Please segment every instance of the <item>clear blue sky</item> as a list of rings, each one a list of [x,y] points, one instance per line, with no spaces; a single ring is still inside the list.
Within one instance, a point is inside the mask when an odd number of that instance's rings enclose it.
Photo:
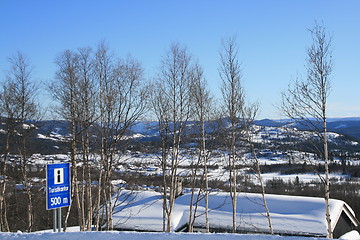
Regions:
[[[281,118],[275,105],[280,104],[280,94],[287,86],[291,78],[304,73],[306,47],[311,44],[311,38],[307,28],[311,28],[316,21],[324,24],[333,37],[335,68],[333,72],[333,88],[329,101],[329,117],[360,116],[360,0],[337,1],[331,0],[251,0],[246,1],[234,0],[156,0],[96,0],[0,0],[0,79],[4,78],[4,73],[9,67],[7,58],[19,50],[29,57],[34,67],[33,77],[45,83],[53,79],[55,70],[54,59],[61,52],[67,49],[76,49],[80,47],[96,47],[99,41],[106,40],[117,55],[124,57],[130,54],[142,62],[146,78],[153,79],[161,58],[172,42],[179,42],[186,46],[203,67],[211,89],[216,95],[220,97],[220,81],[218,73],[219,52],[222,39],[236,34],[239,46],[239,57],[242,64],[246,93],[251,101],[258,100],[261,104],[261,113],[259,118]],[[49,101],[45,96],[43,102]]]

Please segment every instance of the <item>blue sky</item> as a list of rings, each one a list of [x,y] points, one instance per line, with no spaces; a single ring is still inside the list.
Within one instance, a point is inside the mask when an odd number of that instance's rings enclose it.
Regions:
[[[76,49],[82,47],[96,47],[99,41],[106,40],[118,56],[125,57],[130,54],[141,62],[145,70],[145,77],[151,79],[155,76],[160,60],[172,42],[178,42],[186,46],[203,67],[212,92],[219,97],[221,83],[218,72],[221,38],[236,35],[239,47],[239,58],[242,64],[245,89],[249,100],[261,102],[261,111],[259,118],[282,118],[276,107],[280,102],[280,94],[287,86],[290,80],[298,75],[303,75],[307,46],[311,45],[311,37],[307,29],[312,27],[316,21],[323,22],[327,29],[333,36],[333,42],[335,66],[332,77],[333,87],[329,101],[328,117],[339,117],[360,116],[360,21],[360,1],[354,0],[341,1],[327,0],[254,0],[250,1],[230,0],[184,0],[180,1],[170,0],[103,0],[0,0],[0,79],[4,79],[5,71],[10,68],[6,59],[19,50],[29,57],[34,67],[33,77],[46,85],[54,76],[55,68],[54,59],[59,53],[67,49]],[[48,97],[42,96],[44,104],[50,102]]]

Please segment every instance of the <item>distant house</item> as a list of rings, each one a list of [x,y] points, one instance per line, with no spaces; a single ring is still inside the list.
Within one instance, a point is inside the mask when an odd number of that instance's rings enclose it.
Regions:
[[[327,233],[327,226],[325,216],[325,202],[323,198],[293,196],[275,195],[268,194],[266,197],[272,220],[273,228],[275,234],[305,236],[325,237]],[[162,231],[163,225],[162,197],[160,193],[148,191],[132,191],[124,190],[117,200],[119,204],[115,209],[113,216],[113,220],[114,228],[120,230],[151,231]],[[238,195],[237,213],[238,233],[269,233],[268,224],[265,209],[262,203],[260,194],[244,193]],[[209,194],[209,219],[211,231],[216,232],[232,232],[232,214],[231,199],[228,193],[221,192]],[[359,226],[359,223],[352,209],[344,202],[340,200],[330,199],[330,205],[332,228],[335,239]],[[172,231],[186,231],[189,217],[189,210],[190,194],[184,194],[176,199],[175,208],[173,213],[172,226]],[[205,204],[204,200],[200,200],[198,208],[198,216],[194,226],[196,231],[203,231],[205,224],[204,208]]]

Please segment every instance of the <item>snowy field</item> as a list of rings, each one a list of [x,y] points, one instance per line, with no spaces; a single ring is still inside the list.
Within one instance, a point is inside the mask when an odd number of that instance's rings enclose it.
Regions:
[[[104,239],[109,240],[117,240],[121,239],[132,240],[157,240],[161,239],[172,240],[181,240],[185,239],[198,240],[265,240],[269,239],[284,240],[303,240],[320,239],[318,238],[292,237],[288,237],[264,235],[253,235],[231,234],[201,234],[179,233],[146,233],[124,232],[118,232],[114,231],[112,232],[78,232],[56,233],[0,233],[0,239],[7,240],[18,240],[22,239],[31,240],[75,240],[79,239],[94,240]]]
[[[298,176],[299,182],[305,183],[318,182],[320,181],[319,175],[314,173],[304,174],[293,174],[285,175],[278,173],[264,173],[266,174],[262,174],[262,177],[265,182],[268,180],[276,179],[280,179],[286,182],[291,181],[293,182]],[[347,175],[337,174],[331,174],[329,175],[330,179],[335,179],[338,183],[344,181],[349,177]],[[320,176],[324,178],[326,174],[320,174]]]
[[[132,152],[128,151],[123,154],[115,156],[116,171],[121,173],[162,176],[161,165],[161,153],[152,153]],[[295,151],[280,151],[268,149],[257,149],[257,158],[261,166],[265,166],[284,164],[305,164],[317,166],[325,163],[317,156],[311,153]],[[311,139],[316,137],[313,132],[305,131],[299,131],[293,128],[277,127],[266,127],[254,126],[252,137],[253,142],[260,143],[270,146],[282,140],[282,145],[291,134],[294,142],[297,139]],[[229,172],[226,167],[228,164],[228,153],[225,149],[211,150],[208,161],[209,169],[209,180],[214,180],[227,182],[229,178]],[[191,148],[189,143],[189,147],[182,150],[179,157],[178,174],[183,177],[191,176],[191,171],[190,166],[196,165],[198,153],[196,148]],[[275,172],[262,174],[265,181],[273,179],[281,179],[284,181],[293,181],[298,180],[303,183],[320,182],[320,177],[312,172],[308,173],[286,175]],[[64,154],[46,155],[34,154],[31,158],[31,162],[36,166],[43,166],[49,163],[55,163],[69,161],[69,155]],[[147,125],[152,125],[157,126],[152,122],[142,122],[133,127],[133,135],[127,136],[127,138],[137,138],[140,136],[148,136],[146,137],[158,136],[158,132]],[[60,135],[61,129],[56,127],[56,131],[51,132],[48,136],[39,134],[38,138],[46,139],[56,141],[64,141],[69,135]],[[341,135],[329,131],[328,136],[329,142],[339,143],[347,145],[356,145],[360,143],[350,140],[340,140]],[[253,154],[245,153],[242,158],[238,160],[238,164],[252,166],[255,162]],[[351,177],[335,172],[330,177],[335,181],[340,182]],[[243,168],[240,172],[243,176],[247,176],[256,183],[257,177],[249,171],[249,168]],[[360,166],[360,161],[356,159],[346,159],[347,166]],[[93,161],[94,167],[98,165],[100,157],[92,154],[91,159]],[[341,165],[341,160],[336,156],[331,162]],[[249,150],[242,149],[243,153]],[[292,144],[292,141],[286,144]]]
[[[160,156],[156,154],[149,154],[137,152],[128,152],[124,154],[116,156],[116,171],[122,173],[132,173],[144,175],[155,175],[162,176]],[[209,160],[209,165],[214,167],[208,169],[209,173],[209,180],[217,180],[226,182],[229,178],[229,171],[225,168],[228,165],[226,152],[216,151]],[[287,175],[276,172],[262,174],[263,180],[280,179],[287,181],[294,181],[297,177],[300,182],[307,183],[314,181],[315,182],[320,182],[319,174],[311,173],[293,174]],[[36,166],[44,166],[50,163],[70,162],[69,156],[64,154],[46,155],[34,154],[30,161]],[[259,157],[259,161],[260,165],[285,164],[289,164],[288,155],[280,152],[276,153],[261,151],[260,154],[269,155],[265,157]],[[197,154],[188,154],[188,152],[184,152],[181,156],[178,171],[180,176],[186,177],[191,175],[191,171],[190,166],[197,163]],[[304,158],[307,158],[306,162],[316,165],[322,165],[324,161],[318,160],[313,154],[292,151],[293,163],[301,164],[304,163]],[[350,177],[347,175],[343,175],[340,173],[331,173],[329,177],[339,182],[343,181]],[[243,176],[248,175],[256,184],[257,180],[255,174],[247,172],[248,168],[245,168],[240,171]],[[254,162],[250,154],[246,154],[244,159],[239,163],[252,165],[250,164]],[[360,165],[360,161],[353,161],[349,160],[347,164],[356,166]],[[94,164],[99,161],[99,156],[92,156]],[[340,159],[335,159],[334,162],[339,163]]]

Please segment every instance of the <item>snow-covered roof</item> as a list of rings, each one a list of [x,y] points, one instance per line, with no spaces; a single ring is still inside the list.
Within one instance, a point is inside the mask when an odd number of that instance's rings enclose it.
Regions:
[[[113,199],[113,202],[116,206],[114,210],[113,219],[113,225],[115,229],[120,229],[152,231],[162,231],[163,227],[162,220],[163,222],[162,207],[163,205],[162,196],[160,193],[152,191],[136,191],[122,190],[121,194],[115,199]]]
[[[325,215],[325,202],[323,198],[277,195],[267,194],[266,198],[270,213],[274,232],[280,234],[308,235],[317,236],[326,236],[327,230]],[[116,207],[113,216],[114,228],[121,229],[141,230],[150,231],[163,231],[163,223],[162,196],[160,193],[148,191],[132,191],[124,190],[121,194],[118,199],[119,206]],[[239,193],[237,200],[237,222],[239,231],[250,232],[268,232],[269,230],[265,209],[262,202],[261,194],[245,193]],[[231,199],[229,193],[222,192],[209,194],[209,214],[210,228],[227,230],[231,231],[232,227],[232,210]],[[179,230],[187,224],[189,217],[189,203],[191,198],[191,194],[186,194],[176,199],[172,222],[172,229],[175,231]],[[330,207],[333,230],[343,210],[356,225],[358,224],[353,211],[346,203],[340,200],[330,199]],[[199,203],[195,227],[201,228],[205,226],[205,202],[203,198]]]

